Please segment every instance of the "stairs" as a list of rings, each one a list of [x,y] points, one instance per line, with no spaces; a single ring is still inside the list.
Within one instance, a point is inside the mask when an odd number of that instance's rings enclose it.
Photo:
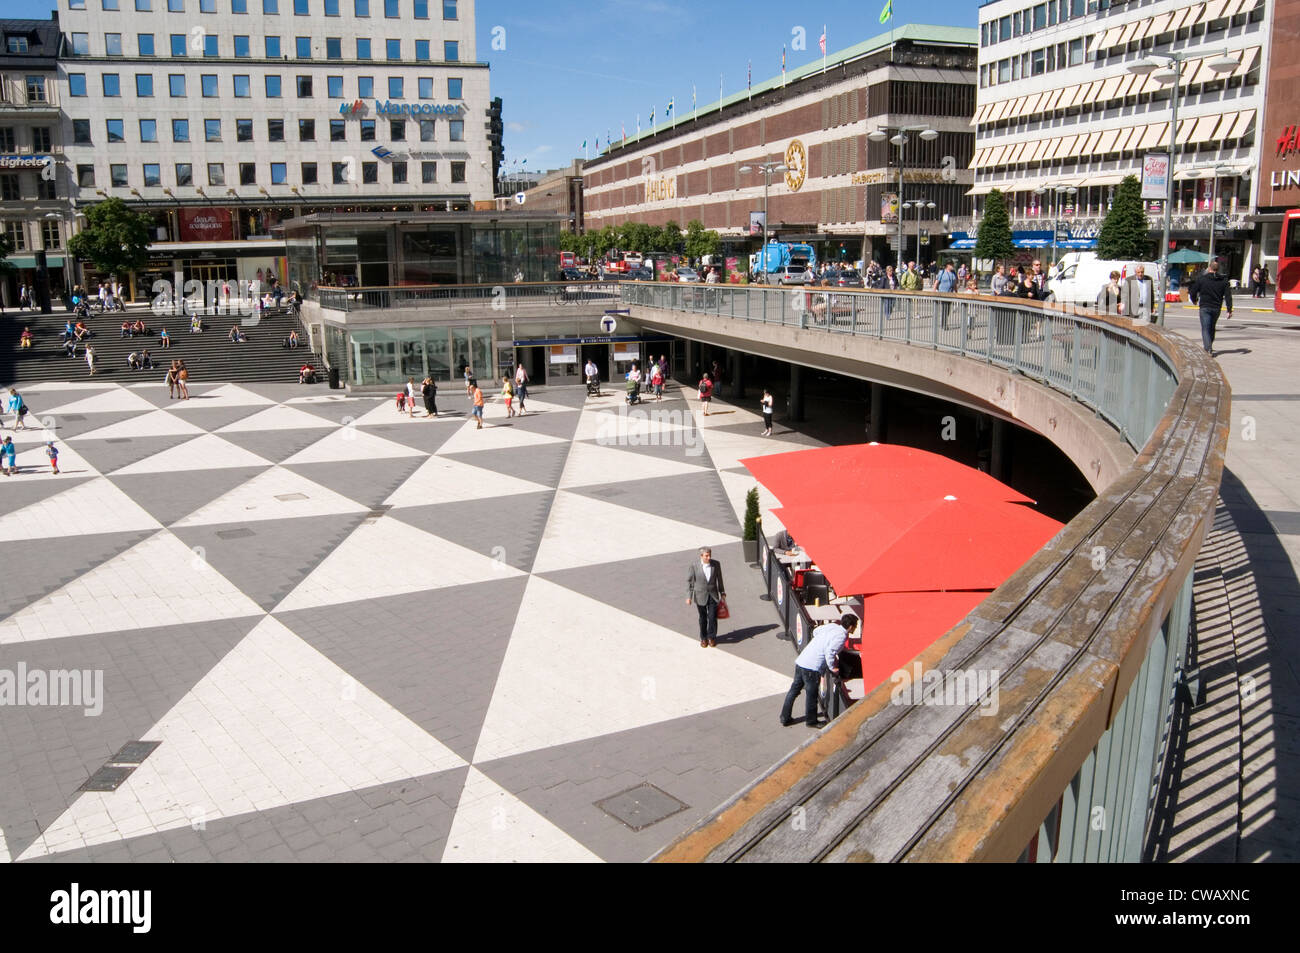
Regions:
[[[240,345],[229,341],[227,335],[238,316],[205,316],[203,334],[189,333],[189,318],[183,315],[154,315],[148,305],[129,306],[126,313],[93,314],[84,322],[94,335],[89,341],[97,354],[95,379],[118,383],[162,382],[172,359],[184,359],[191,383],[230,382],[274,382],[297,383],[300,366],[309,361],[318,367],[318,380],[323,378],[323,362],[303,345],[293,350],[282,348],[282,341],[294,327],[305,343],[307,334],[290,312],[272,312],[256,326],[242,328],[248,340]],[[61,341],[64,326],[71,313],[57,307],[50,315],[10,309],[0,318],[0,382],[4,387],[54,381],[90,380],[82,343],[78,345],[75,359],[67,357]],[[154,370],[131,371],[127,363],[128,354],[148,348],[155,365]],[[121,338],[120,327],[123,318],[142,319],[151,334],[134,338]],[[30,328],[35,339],[31,349],[19,348],[20,335],[24,327]],[[159,347],[158,330],[165,325],[173,343],[169,350]]]

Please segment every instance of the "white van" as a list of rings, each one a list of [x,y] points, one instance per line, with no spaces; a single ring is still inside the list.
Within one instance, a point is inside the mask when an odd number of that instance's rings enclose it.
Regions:
[[[1122,278],[1132,276],[1139,265],[1144,267],[1146,275],[1158,281],[1159,267],[1157,262],[1129,260],[1100,260],[1095,252],[1072,252],[1064,255],[1050,277],[1049,289],[1058,303],[1088,308],[1094,307],[1100,291],[1107,282],[1112,271],[1119,271]]]

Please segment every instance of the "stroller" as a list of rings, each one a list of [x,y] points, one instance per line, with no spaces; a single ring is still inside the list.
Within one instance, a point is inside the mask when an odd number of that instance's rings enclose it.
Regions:
[[[589,377],[586,382],[587,394],[590,397],[597,397],[601,396],[599,378],[593,377]]]
[[[629,379],[627,383],[627,392],[626,399],[629,406],[641,403],[640,382],[634,379]]]

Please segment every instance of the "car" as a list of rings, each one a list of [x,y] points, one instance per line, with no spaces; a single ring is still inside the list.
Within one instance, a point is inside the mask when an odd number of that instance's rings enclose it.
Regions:
[[[803,285],[807,283],[805,279],[806,266],[802,265],[786,265],[779,273],[778,283],[781,285]]]
[[[584,281],[589,280],[589,276],[577,268],[565,268],[561,270],[561,280],[566,281]]]
[[[844,269],[837,274],[834,284],[839,287],[851,287],[860,288],[864,287],[864,281],[862,276],[854,269]]]
[[[693,269],[689,267],[678,267],[675,271],[677,281],[682,282],[697,283],[701,281],[700,275]]]
[[[628,280],[639,281],[654,281],[654,271],[649,268],[643,267],[629,272],[625,276]]]

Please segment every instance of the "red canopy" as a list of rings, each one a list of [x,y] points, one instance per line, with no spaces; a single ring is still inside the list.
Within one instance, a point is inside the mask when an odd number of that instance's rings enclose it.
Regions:
[[[952,495],[970,501],[1035,502],[985,473],[935,453],[904,446],[884,444],[865,444],[805,450],[746,459],[740,462],[787,507],[803,503],[931,499]]]
[[[1063,524],[1025,506],[1003,502],[981,502],[949,497],[926,500],[813,504],[787,507],[773,511],[840,595],[916,591],[995,589],[1059,531]]]
[[[890,678],[891,674],[903,668],[921,652],[960,621],[990,593],[984,591],[974,592],[905,592],[880,594],[866,597],[863,606],[864,617],[860,633],[864,694],[869,693]]]

